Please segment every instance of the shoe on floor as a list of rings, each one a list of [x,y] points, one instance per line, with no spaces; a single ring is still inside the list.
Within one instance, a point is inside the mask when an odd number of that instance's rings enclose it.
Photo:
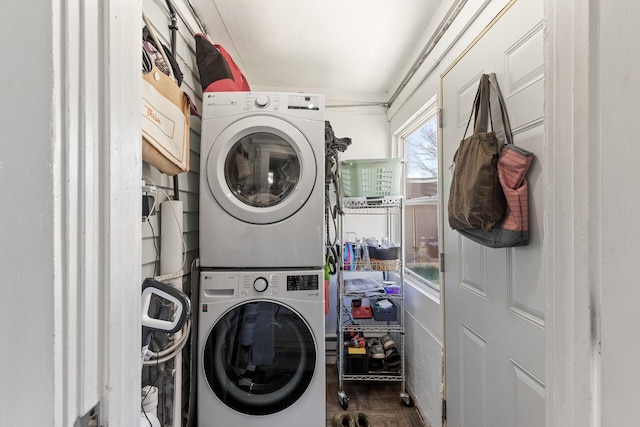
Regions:
[[[352,412],[352,417],[355,421],[355,426],[358,427],[371,427],[371,424],[368,417],[365,413],[361,412]]]
[[[344,413],[340,414],[336,414],[334,417],[334,426],[337,427],[356,427],[356,419],[349,413]]]

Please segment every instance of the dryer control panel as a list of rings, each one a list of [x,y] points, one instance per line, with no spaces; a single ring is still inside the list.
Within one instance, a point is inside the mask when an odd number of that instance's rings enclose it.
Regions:
[[[320,96],[315,95],[298,94],[294,95],[288,95],[288,103],[287,108],[291,110],[308,110],[319,111],[321,102]]]
[[[324,121],[324,96],[316,94],[267,92],[208,92],[203,95],[203,109],[202,120],[249,113],[262,114],[282,114],[314,120]]]

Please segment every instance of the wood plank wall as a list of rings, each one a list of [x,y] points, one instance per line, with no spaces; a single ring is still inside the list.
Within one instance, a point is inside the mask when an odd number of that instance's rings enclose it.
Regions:
[[[183,201],[183,234],[186,244],[187,255],[184,267],[185,273],[189,273],[193,260],[199,257],[199,240],[198,235],[199,221],[200,142],[201,119],[192,114],[191,119],[190,146],[190,171],[178,175],[179,200]],[[195,43],[190,28],[178,15],[178,29],[176,39],[176,58],[184,77],[181,87],[190,97],[199,111],[201,111],[202,93],[195,56]],[[159,257],[161,228],[159,211],[150,217],[149,224],[143,224],[142,233],[142,277],[151,277],[159,272]],[[164,0],[144,0],[143,9],[161,42],[171,48],[170,11]],[[166,200],[167,195],[174,198],[173,178],[165,175],[149,164],[143,162],[143,176],[151,179],[158,187],[159,201]],[[173,4],[179,6],[182,0],[173,0]],[[190,275],[184,278],[186,284],[190,283]],[[183,10],[189,9],[186,5]]]

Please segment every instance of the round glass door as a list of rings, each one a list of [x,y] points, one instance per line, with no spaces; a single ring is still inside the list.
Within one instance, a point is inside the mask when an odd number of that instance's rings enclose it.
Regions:
[[[316,159],[310,144],[301,132],[288,122],[267,116],[251,116],[233,123],[221,132],[212,145],[207,158],[207,178],[209,189],[217,203],[229,214],[242,221],[254,224],[270,224],[284,220],[297,212],[308,200],[316,184],[317,170]]]
[[[276,135],[265,132],[258,132],[247,135],[234,144],[227,155],[224,166],[224,173],[227,185],[237,199],[248,206],[268,208],[285,202],[287,197],[291,196],[300,179],[300,161],[295,150],[287,141]]]
[[[252,301],[235,307],[222,316],[214,326],[206,342],[203,354],[203,365],[208,384],[218,398],[229,407],[244,414],[257,415],[264,415],[276,413],[290,406],[302,396],[312,380],[316,365],[316,348],[312,333],[308,325],[300,315],[284,305],[269,301]]]

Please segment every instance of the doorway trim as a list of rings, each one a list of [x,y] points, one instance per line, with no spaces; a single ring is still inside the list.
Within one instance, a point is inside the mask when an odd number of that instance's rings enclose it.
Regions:
[[[601,168],[597,153],[600,146],[597,108],[599,104],[597,70],[600,65],[598,20],[600,15],[599,2],[584,1],[545,0],[546,35],[545,40],[545,116],[546,122],[543,181],[545,188],[545,257],[544,272],[547,285],[546,300],[546,427],[557,427],[573,425],[600,426],[601,387],[600,372],[600,283],[596,274],[600,268],[600,261],[596,252],[599,228],[597,207],[599,196],[595,176]]]

